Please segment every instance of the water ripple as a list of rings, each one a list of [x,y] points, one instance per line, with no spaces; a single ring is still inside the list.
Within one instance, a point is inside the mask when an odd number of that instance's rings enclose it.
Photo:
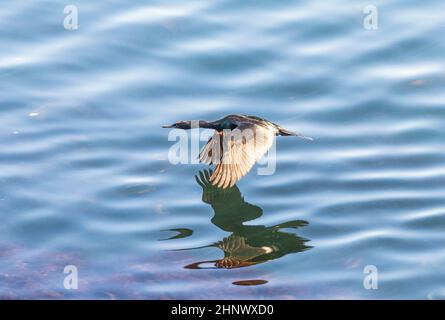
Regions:
[[[0,113],[2,120],[0,162],[0,203],[2,223],[0,229],[0,298],[155,298],[224,298],[289,299],[328,298],[369,299],[408,298],[443,299],[445,253],[443,249],[445,218],[445,173],[444,53],[442,1],[429,0],[427,5],[413,1],[376,1],[381,17],[378,31],[364,30],[362,4],[345,0],[264,2],[223,0],[208,2],[92,3],[78,0],[80,29],[71,32],[63,29],[63,5],[41,0],[6,3],[0,11]],[[166,156],[171,143],[161,126],[185,119],[217,119],[232,112],[259,115],[315,138],[312,142],[280,137],[277,144],[277,170],[272,176],[259,176],[255,169],[238,183],[238,192],[230,195],[232,201],[209,198],[193,178],[204,165],[171,165]],[[215,261],[228,255],[229,237],[236,243],[248,243],[247,249],[278,250],[266,258],[230,256],[227,263],[249,264],[245,268],[193,270],[184,268],[200,261]],[[82,269],[81,290],[72,294],[63,289],[60,279],[66,264],[73,264]],[[363,267],[374,264],[379,270],[379,290],[363,290]],[[265,284],[258,286],[236,286],[252,279]],[[187,230],[180,239],[171,230]]]

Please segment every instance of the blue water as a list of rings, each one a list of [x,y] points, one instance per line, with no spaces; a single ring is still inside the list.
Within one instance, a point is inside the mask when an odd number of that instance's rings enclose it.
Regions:
[[[445,59],[445,5],[443,1],[372,1],[379,11],[378,30],[368,30],[363,27],[363,9],[369,1],[222,1],[58,1],[3,1],[0,12],[0,298],[65,299],[171,299],[175,298],[246,299],[406,299],[445,299]],[[271,176],[258,176],[254,170],[229,191],[217,192],[195,179],[205,165],[171,165],[166,156],[173,142],[168,140],[168,131],[160,126],[181,120],[198,119],[215,120],[233,112],[260,116],[313,137],[314,142],[281,136],[277,142],[277,171]],[[70,31],[63,28],[64,6],[74,3],[79,11],[79,29]],[[72,264],[78,269],[78,290],[64,289],[64,268]],[[378,290],[364,288],[364,268],[370,264],[378,269]]]

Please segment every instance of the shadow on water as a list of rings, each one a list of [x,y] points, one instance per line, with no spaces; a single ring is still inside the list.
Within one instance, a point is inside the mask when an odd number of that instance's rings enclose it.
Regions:
[[[222,189],[212,185],[209,180],[212,172],[207,170],[199,171],[199,175],[195,176],[196,180],[203,190],[202,200],[214,209],[214,217],[210,220],[214,225],[231,234],[219,241],[207,246],[182,250],[190,250],[211,247],[216,247],[223,251],[224,255],[223,259],[195,262],[184,267],[188,269],[198,269],[221,268],[230,269],[251,266],[279,258],[291,253],[302,252],[313,247],[305,245],[309,240],[298,236],[294,233],[282,231],[285,229],[295,229],[306,226],[308,222],[301,220],[295,220],[271,226],[259,225],[244,225],[245,222],[254,220],[262,216],[264,210],[245,201],[240,191],[236,185],[230,188]]]

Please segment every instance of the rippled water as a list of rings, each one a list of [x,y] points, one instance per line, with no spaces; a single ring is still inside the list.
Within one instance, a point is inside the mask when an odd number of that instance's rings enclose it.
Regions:
[[[372,299],[401,298],[445,298],[445,154],[444,1],[372,1],[379,11],[379,30],[365,30],[363,24],[365,1],[101,1],[74,1],[79,11],[79,30],[66,31],[63,26],[65,2],[20,0],[4,2],[0,9],[0,258],[0,298],[156,298],[226,298],[273,299],[342,298]],[[313,142],[280,136],[277,142],[277,170],[273,176],[257,176],[254,170],[232,189],[221,193],[207,186],[203,165],[171,165],[166,156],[172,144],[161,125],[189,119],[217,119],[232,112],[258,115],[315,138]],[[79,275],[79,290],[66,290],[63,285],[65,265],[76,265]],[[370,264],[378,269],[378,290],[365,290],[363,269]]]

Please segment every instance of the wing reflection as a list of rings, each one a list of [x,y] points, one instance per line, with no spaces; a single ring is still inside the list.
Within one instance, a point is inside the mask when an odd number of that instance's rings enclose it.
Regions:
[[[245,267],[277,259],[291,253],[302,252],[313,247],[305,245],[309,240],[303,238],[290,231],[286,232],[282,229],[296,229],[306,226],[308,222],[301,220],[295,220],[271,226],[259,225],[244,225],[244,223],[261,217],[263,213],[262,209],[245,201],[240,191],[236,185],[230,188],[222,189],[212,185],[209,181],[212,172],[208,170],[203,170],[195,177],[197,182],[203,189],[202,201],[211,205],[214,211],[214,217],[210,220],[214,225],[231,234],[219,241],[208,246],[218,248],[224,252],[224,258],[216,260],[201,261],[185,266],[185,268],[192,269],[215,268],[224,268],[228,269]]]

